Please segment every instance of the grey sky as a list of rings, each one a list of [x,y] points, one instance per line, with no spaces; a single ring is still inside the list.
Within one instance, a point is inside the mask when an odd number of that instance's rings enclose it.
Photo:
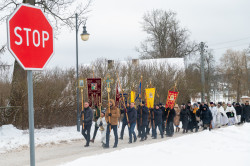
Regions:
[[[202,41],[207,42],[208,48],[214,48],[217,59],[222,54],[231,46],[239,46],[232,49],[240,49],[247,48],[250,42],[250,0],[128,0],[124,1],[120,0],[94,0],[91,9],[87,23],[87,31],[91,34],[89,40],[84,42],[79,39],[79,63],[89,63],[97,58],[104,57],[108,59],[116,59],[125,60],[127,57],[138,58],[138,54],[135,50],[135,47],[140,45],[140,42],[146,38],[147,34],[143,32],[141,27],[142,17],[145,12],[154,9],[158,9],[171,10],[177,12],[177,18],[180,22],[181,26],[187,28],[190,32],[190,39],[198,42]],[[67,67],[75,67],[75,31],[70,31],[66,29],[62,28],[61,32],[56,41],[55,53],[47,67],[51,68],[56,66]],[[4,22],[0,27],[0,45],[6,43],[6,26]],[[10,63],[14,62],[12,57],[7,51],[2,59]],[[244,39],[236,42],[229,42],[230,41]],[[215,44],[221,42],[228,42],[223,44]],[[223,49],[215,49],[217,48],[225,48]],[[82,25],[80,30],[82,32]]]

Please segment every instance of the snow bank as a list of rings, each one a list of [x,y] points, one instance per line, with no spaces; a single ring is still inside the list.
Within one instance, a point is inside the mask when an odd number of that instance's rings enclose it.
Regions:
[[[57,144],[61,142],[69,142],[76,139],[82,139],[83,137],[80,132],[76,132],[76,126],[71,126],[73,127],[59,127],[51,129],[35,129],[35,145],[38,146],[52,143]],[[12,125],[5,125],[0,127],[0,153],[4,153],[10,150],[16,149],[22,147],[28,147],[29,145],[29,131],[27,130],[20,130],[16,128]]]
[[[174,164],[174,166],[187,166],[191,165],[194,166],[198,165],[203,166],[209,166],[213,165],[217,166],[221,166],[225,165],[230,166],[234,166],[238,165],[243,166],[249,166],[250,164],[249,158],[250,154],[250,124],[245,124],[240,127],[236,126],[232,126],[216,130],[210,131],[205,131],[184,136],[157,143],[119,150],[94,156],[86,157],[81,158],[69,163],[61,165],[63,166],[88,165],[97,166],[101,165],[118,166],[116,165],[123,166],[141,165],[145,166],[160,165],[165,165]]]

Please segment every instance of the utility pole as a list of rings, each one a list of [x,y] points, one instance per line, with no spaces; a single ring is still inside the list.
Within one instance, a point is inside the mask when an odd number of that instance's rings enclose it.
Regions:
[[[201,64],[200,62],[201,68],[201,81],[202,85],[201,98],[201,102],[205,102],[205,78],[204,63],[204,49],[205,45],[204,42],[201,42],[200,45],[200,52],[201,58],[200,58],[201,60]]]

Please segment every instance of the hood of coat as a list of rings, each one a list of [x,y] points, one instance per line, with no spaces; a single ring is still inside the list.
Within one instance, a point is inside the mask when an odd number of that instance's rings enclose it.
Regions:
[[[116,106],[115,105],[115,103],[114,99],[110,99],[111,104],[112,102],[112,107]]]

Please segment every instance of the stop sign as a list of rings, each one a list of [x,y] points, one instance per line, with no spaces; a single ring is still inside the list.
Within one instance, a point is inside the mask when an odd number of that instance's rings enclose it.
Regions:
[[[8,43],[8,48],[15,58],[25,70],[42,70],[46,64],[50,59],[53,55],[54,49],[53,29],[51,25],[40,8],[24,4],[20,4],[8,19],[7,21]]]

